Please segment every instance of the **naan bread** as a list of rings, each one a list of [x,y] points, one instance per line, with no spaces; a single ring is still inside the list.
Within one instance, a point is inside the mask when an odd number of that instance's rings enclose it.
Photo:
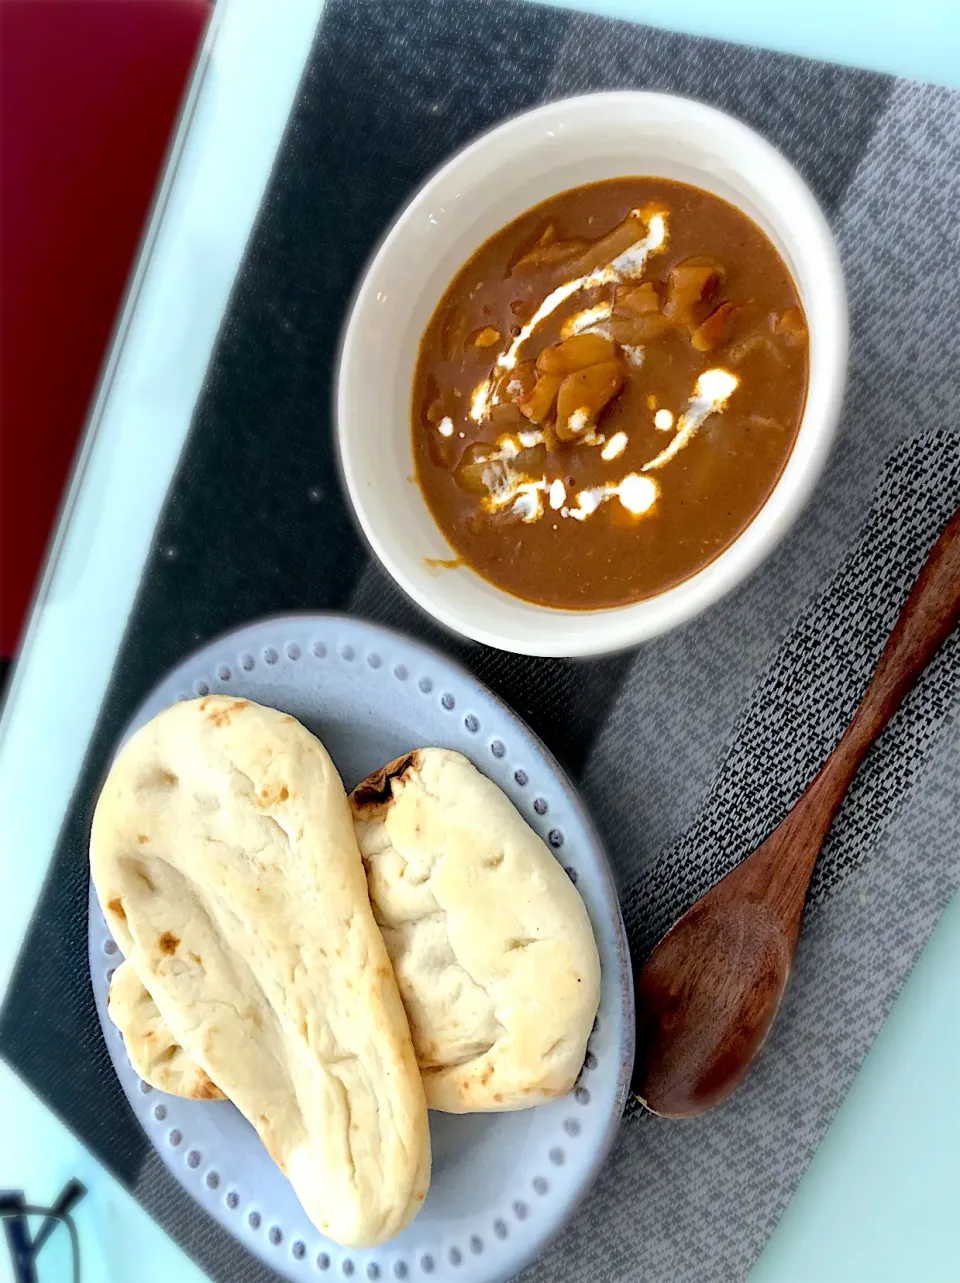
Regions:
[[[176,1041],[146,988],[130,963],[125,961],[114,971],[108,994],[108,1013],[112,1021],[123,1033],[125,1046],[132,1065],[139,1077],[161,1091],[192,1099],[223,1099],[224,1095],[204,1071]]]
[[[592,929],[583,902],[561,866],[500,789],[456,752],[426,747],[393,762],[355,788],[350,800],[376,919],[381,928],[406,1008],[430,1108],[451,1112],[521,1109],[570,1092],[580,1071],[599,1000],[600,964]]]
[[[422,1205],[429,1179],[429,1139],[425,1101],[407,1022],[382,937],[374,922],[345,794],[328,753],[294,718],[243,700],[214,696],[178,704],[153,719],[120,751],[97,804],[91,839],[91,870],[97,893],[118,946],[148,990],[172,1036],[253,1124],[320,1231],[346,1246],[374,1245],[398,1233]]]
[[[599,964],[582,901],[564,877],[557,891],[560,913],[568,912],[561,938],[575,955],[579,948],[585,961],[583,981],[596,977],[594,985],[577,989],[573,1001],[578,1024],[565,1051],[565,1070],[555,1059],[544,1066],[535,1062],[523,1078],[514,1064],[512,1087],[503,1073],[497,1078],[497,1057],[515,1061],[520,1042],[505,1056],[503,1046],[493,1055],[499,1024],[485,988],[465,975],[434,918],[413,930],[384,923],[387,944],[395,962],[430,1105],[441,1110],[498,1110],[522,1108],[568,1090],[579,1071],[597,1003]],[[110,992],[110,1016],[123,1032],[131,1062],[141,1077],[164,1091],[198,1100],[222,1094],[179,1048],[138,976],[127,962],[116,970]],[[445,756],[457,762],[467,782],[455,810],[482,780],[480,798],[473,803],[485,812],[490,789],[499,798],[508,829],[533,856],[532,870],[546,859],[547,876],[551,878],[557,862],[495,787],[458,755],[429,748],[380,770],[359,786],[352,797],[358,833],[368,848],[380,819],[371,819],[371,807],[382,810],[382,803],[394,794],[390,771],[412,768],[413,758],[433,760],[433,769],[440,769],[439,759]],[[388,886],[380,888],[378,905],[395,902],[403,886],[404,864],[368,858],[368,874],[376,867]],[[475,831],[467,824],[471,842],[481,830],[495,848],[497,836],[487,825]],[[473,1078],[469,1067],[489,1045],[491,1054]],[[546,1009],[541,985],[535,993],[536,1018],[539,1022]],[[485,1083],[478,1082],[490,1064],[494,1066]],[[445,769],[448,789],[459,789]],[[470,1103],[460,1103],[465,1081]],[[455,836],[450,845],[454,851],[464,844]],[[475,908],[471,898],[463,909],[469,915]],[[424,897],[431,914],[436,900]]]

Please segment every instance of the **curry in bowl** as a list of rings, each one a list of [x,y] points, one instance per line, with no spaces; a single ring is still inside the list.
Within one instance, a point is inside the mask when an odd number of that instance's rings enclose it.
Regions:
[[[417,480],[435,520],[460,561],[503,590],[534,603],[576,610],[616,607],[654,596],[692,576],[732,544],[768,499],[791,453],[803,414],[808,378],[808,329],[796,286],[774,244],[746,214],[712,193],[667,179],[621,178],[570,189],[531,209],[487,240],[452,279],[421,339],[413,386],[412,427]]]

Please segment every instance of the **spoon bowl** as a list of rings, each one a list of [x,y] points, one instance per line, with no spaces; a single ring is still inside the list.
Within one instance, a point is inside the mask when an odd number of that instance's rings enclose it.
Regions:
[[[636,997],[638,1013],[637,1054],[646,1067],[643,1102],[653,1112],[671,1118],[693,1117],[718,1103],[743,1080],[767,1036],[780,1005],[791,970],[793,943],[786,938],[782,922],[764,901],[749,895],[743,899],[721,893],[722,882],[680,919],[664,937],[639,979]]]

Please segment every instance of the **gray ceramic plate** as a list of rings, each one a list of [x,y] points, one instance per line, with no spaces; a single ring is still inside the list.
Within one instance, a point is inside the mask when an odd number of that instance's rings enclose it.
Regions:
[[[420,1215],[400,1236],[375,1250],[347,1250],[322,1238],[305,1216],[292,1189],[243,1117],[228,1102],[190,1102],[161,1093],[140,1082],[126,1056],[121,1036],[105,1015],[108,982],[119,957],[92,889],[90,896],[89,941],[91,974],[101,1024],[121,1085],[153,1145],[184,1189],[251,1251],[289,1280],[398,1279],[491,1283],[514,1275],[561,1229],[590,1185],[611,1146],[624,1105],[634,1054],[633,990],[626,940],[610,868],[576,794],[551,755],[519,719],[464,670],[416,642],[373,625],[341,616],[319,615],[265,620],[223,637],[187,659],[155,689],[132,720],[127,736],[176,700],[213,692],[235,693],[292,713],[324,741],[349,788],[378,766],[417,746],[442,745],[461,751],[502,788],[561,860],[583,896],[596,934],[602,965],[602,998],[583,1073],[572,1095],[528,1111],[498,1115],[430,1115],[433,1162],[432,1186]]]

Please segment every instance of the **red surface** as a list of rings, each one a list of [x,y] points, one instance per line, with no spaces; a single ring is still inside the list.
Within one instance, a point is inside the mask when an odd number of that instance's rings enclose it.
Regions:
[[[0,467],[0,654],[12,653],[44,553],[182,97],[210,9],[207,0],[0,0]]]

